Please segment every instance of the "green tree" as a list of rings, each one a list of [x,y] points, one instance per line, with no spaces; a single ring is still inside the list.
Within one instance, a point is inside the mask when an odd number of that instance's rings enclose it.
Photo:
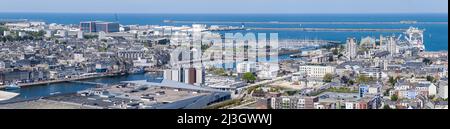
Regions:
[[[323,81],[326,82],[331,82],[333,78],[333,75],[329,73],[325,74],[325,76],[323,77]]]
[[[430,59],[426,58],[424,58],[423,60],[423,64],[424,63],[428,65],[431,65],[433,63]]]
[[[328,60],[329,62],[333,62],[334,61],[334,57],[333,56],[329,56]]]
[[[227,76],[227,74],[225,70],[222,68],[218,68],[220,69],[216,69],[212,72],[215,74],[221,76]]]
[[[338,57],[339,59],[344,56],[343,54],[339,54]]]
[[[338,48],[334,48],[332,52],[334,56],[335,55],[339,55],[340,54]]]
[[[0,26],[0,33],[2,33],[7,30],[7,28],[2,26]]]
[[[391,89],[387,89],[383,94],[385,96],[389,96],[389,92],[393,89],[389,88]]]
[[[345,47],[342,45],[340,45],[339,48],[340,53],[344,52],[345,51]]]
[[[249,72],[246,73],[245,72],[242,79],[246,81],[247,82],[254,82],[256,79],[255,75],[253,73]]]
[[[347,83],[351,86],[355,84],[355,81],[353,80],[351,80]]]
[[[398,101],[398,95],[394,94],[396,95],[392,95],[391,98],[392,101]]]
[[[205,51],[211,47],[207,44],[202,44],[201,46],[201,50],[204,51]]]
[[[359,75],[357,78],[357,82],[360,83],[367,83],[371,81],[372,80],[368,77],[364,75]]]
[[[427,81],[434,83],[436,82],[436,79],[435,78],[431,76],[428,76],[426,77]]]
[[[385,104],[387,105],[384,105],[383,109],[391,109],[389,105]]]
[[[42,30],[41,30],[37,32],[30,32],[29,34],[34,38],[40,38],[45,35],[45,32]]]

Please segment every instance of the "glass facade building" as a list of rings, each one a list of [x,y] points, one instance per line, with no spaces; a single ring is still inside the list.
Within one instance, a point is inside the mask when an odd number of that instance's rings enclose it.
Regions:
[[[87,22],[80,22],[80,27],[81,31],[86,32],[105,32],[119,32],[120,25],[118,24],[120,23],[112,22],[92,21],[89,21]]]

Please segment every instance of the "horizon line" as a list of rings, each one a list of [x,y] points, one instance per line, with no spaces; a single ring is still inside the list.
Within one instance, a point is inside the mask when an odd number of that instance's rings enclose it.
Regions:
[[[352,13],[348,13],[344,12],[340,13],[270,13],[266,12],[262,13],[182,13],[184,12],[176,13],[162,13],[142,12],[43,12],[18,12],[14,11],[8,12],[4,12],[0,11],[0,13],[25,13],[36,14],[40,13],[55,14],[212,14],[210,15],[217,14],[234,14],[232,15],[241,14],[263,14],[261,15],[268,14],[312,14],[319,14],[317,15],[324,14],[448,14],[448,12],[375,12],[357,13],[359,12]]]

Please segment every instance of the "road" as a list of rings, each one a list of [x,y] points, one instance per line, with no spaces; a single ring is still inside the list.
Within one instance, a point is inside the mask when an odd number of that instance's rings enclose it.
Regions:
[[[264,85],[276,82],[282,80],[289,78],[293,77],[291,76],[293,75],[285,75],[287,76],[278,77],[274,79],[270,80],[267,80],[255,83],[256,84],[253,84],[239,88],[237,89],[240,90],[244,90],[250,87],[258,86],[260,85]]]

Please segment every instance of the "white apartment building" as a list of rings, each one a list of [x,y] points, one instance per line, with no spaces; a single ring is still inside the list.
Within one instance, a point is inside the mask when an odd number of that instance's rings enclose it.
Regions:
[[[352,59],[356,58],[357,54],[357,50],[358,46],[357,47],[356,39],[354,38],[348,38],[347,41],[346,45],[347,53],[346,53],[348,58],[351,59]]]
[[[76,53],[75,55],[74,53],[74,61],[77,62],[82,62],[86,61],[86,60],[83,55],[84,54],[80,54]]]
[[[278,73],[278,72],[280,69],[279,65],[277,64],[279,63],[259,63],[258,68],[259,68],[258,71],[259,71],[257,75],[258,75],[258,78],[263,79],[272,79],[277,77]]]
[[[256,62],[240,62],[242,63],[238,63],[236,67],[238,75],[239,74],[241,74],[249,72],[253,73],[257,71],[256,64]]]
[[[441,82],[439,85],[438,92],[438,96],[445,99],[448,98],[448,83],[446,82]]]
[[[395,56],[393,55],[398,54],[397,43],[396,39],[394,38],[396,37],[391,36],[393,37],[388,37],[387,50],[388,51],[389,51],[391,56]]]
[[[299,68],[299,72],[304,74],[308,76],[309,77],[322,78],[327,74],[335,74],[335,70],[336,68],[332,66],[316,66],[311,65],[307,66],[300,66]]]

